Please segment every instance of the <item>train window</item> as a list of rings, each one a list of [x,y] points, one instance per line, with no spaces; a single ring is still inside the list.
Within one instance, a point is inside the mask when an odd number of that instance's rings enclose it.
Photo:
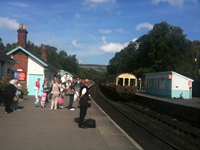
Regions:
[[[129,79],[130,78],[125,78],[125,85],[128,85]]]
[[[118,85],[123,86],[123,78],[118,78]]]
[[[130,86],[134,86],[135,84],[134,79],[130,79]]]

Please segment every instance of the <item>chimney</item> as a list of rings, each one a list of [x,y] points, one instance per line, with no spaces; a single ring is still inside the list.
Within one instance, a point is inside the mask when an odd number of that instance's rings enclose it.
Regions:
[[[42,49],[42,59],[46,61],[47,61],[47,51],[45,46],[43,46]]]
[[[20,24],[18,31],[17,29],[18,34],[18,38],[17,47],[20,46],[21,46],[26,49],[26,45],[27,33],[28,33],[26,29],[26,26],[22,24]]]

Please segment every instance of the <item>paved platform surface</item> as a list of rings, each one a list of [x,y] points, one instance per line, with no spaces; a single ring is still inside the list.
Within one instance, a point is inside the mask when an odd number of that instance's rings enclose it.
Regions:
[[[38,103],[36,106],[33,101],[35,101],[34,96],[25,96],[23,100],[20,100],[19,107],[22,111],[9,114],[5,114],[4,106],[0,106],[0,149],[3,150],[137,150],[142,148],[112,121],[93,101],[92,103],[92,107],[88,109],[86,119],[92,118],[96,120],[97,128],[90,128],[86,129],[78,128],[79,110],[78,106],[78,102],[74,102],[73,107],[76,109],[73,111],[68,110],[69,98],[68,96],[64,98],[64,108],[55,110],[49,110],[50,104],[48,104],[43,110]]]
[[[159,100],[165,102],[176,104],[188,107],[197,108],[195,109],[200,109],[200,98],[196,97],[194,97],[191,99],[174,99],[162,97],[157,96],[148,94],[142,92],[138,92],[135,94],[141,96],[154,99]]]

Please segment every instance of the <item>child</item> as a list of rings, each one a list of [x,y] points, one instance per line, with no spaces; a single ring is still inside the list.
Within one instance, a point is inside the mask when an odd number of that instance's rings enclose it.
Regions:
[[[41,107],[44,108],[44,106],[47,94],[46,95],[46,90],[43,90],[43,92],[40,97],[41,97]]]
[[[61,93],[58,99],[58,102],[59,108],[63,108],[64,106],[63,97],[63,93]]]

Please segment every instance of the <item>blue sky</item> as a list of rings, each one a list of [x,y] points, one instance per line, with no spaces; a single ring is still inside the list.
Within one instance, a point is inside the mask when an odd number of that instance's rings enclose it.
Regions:
[[[154,24],[164,21],[173,26],[177,26],[181,27],[189,40],[200,40],[200,0],[55,0],[0,0],[0,36],[2,39],[4,44],[17,42],[17,30],[20,24],[26,25],[26,28],[28,32],[27,39],[39,46],[42,44],[49,45],[56,47],[58,51],[65,50],[70,55],[75,55],[79,62],[85,64],[109,64],[109,60],[114,57],[115,53],[127,46],[130,41],[133,41],[145,34],[153,28]]]

